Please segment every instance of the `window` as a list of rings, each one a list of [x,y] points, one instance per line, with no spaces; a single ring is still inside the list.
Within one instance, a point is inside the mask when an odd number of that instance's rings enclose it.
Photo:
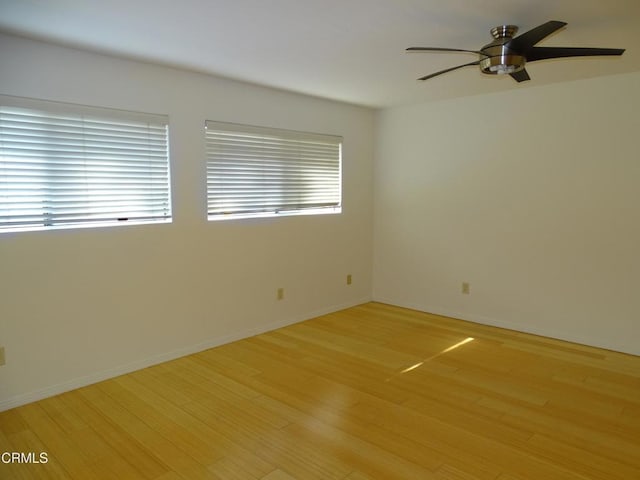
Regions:
[[[164,116],[144,114],[4,96],[0,96],[0,230],[29,230],[64,227],[156,222],[171,220],[168,147],[168,118]]]
[[[206,126],[207,181],[208,220],[288,214],[338,213],[341,211],[341,137],[207,121]]]

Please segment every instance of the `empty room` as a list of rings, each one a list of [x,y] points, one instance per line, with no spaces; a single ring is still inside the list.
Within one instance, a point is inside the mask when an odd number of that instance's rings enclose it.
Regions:
[[[0,479],[287,480],[628,480],[640,478],[640,171],[640,3],[634,0],[612,2],[377,0],[214,0],[99,2],[0,0]]]

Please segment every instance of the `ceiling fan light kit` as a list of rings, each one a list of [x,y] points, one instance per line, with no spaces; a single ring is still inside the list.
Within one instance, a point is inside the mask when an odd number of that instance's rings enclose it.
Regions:
[[[600,48],[544,47],[535,47],[537,43],[551,34],[567,25],[566,22],[556,21],[549,21],[515,37],[519,27],[512,25],[501,25],[490,30],[494,40],[479,50],[470,50],[436,47],[410,47],[406,51],[439,52],[458,52],[473,53],[479,55],[479,60],[450,68],[422,77],[418,80],[426,80],[457,69],[473,65],[478,65],[482,73],[493,75],[509,75],[518,82],[530,80],[529,75],[525,68],[526,63],[546,59],[585,56],[622,55],[625,49]]]

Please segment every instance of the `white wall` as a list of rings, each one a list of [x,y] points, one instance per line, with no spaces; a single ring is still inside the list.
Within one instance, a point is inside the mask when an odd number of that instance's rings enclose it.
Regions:
[[[169,224],[0,235],[0,346],[6,347],[7,365],[0,367],[0,410],[136,368],[371,299],[371,291],[376,300],[639,354],[640,279],[640,188],[637,129],[640,124],[639,73],[385,110],[375,116],[370,110],[183,71],[74,50],[0,34],[0,93],[170,115],[174,223]],[[335,134],[344,136],[344,214],[214,223],[206,222],[202,126],[205,118]],[[372,156],[376,148],[375,215],[372,210]],[[460,294],[461,281],[471,282],[471,295]],[[274,300],[277,287],[286,289],[285,301]],[[354,284],[346,287],[345,274],[354,274]],[[372,255],[375,282],[372,288]]]
[[[174,220],[173,224],[6,234],[0,234],[0,345],[6,348],[7,365],[0,368],[0,410],[162,360],[369,300],[371,292],[373,111],[365,109],[188,72],[100,55],[0,34],[0,93],[169,115]],[[206,222],[203,124],[208,119],[343,135],[343,214],[210,223]],[[276,301],[276,288],[285,287],[285,300]],[[353,274],[353,285],[346,286],[346,274]]]
[[[380,111],[376,121],[374,236],[374,300],[627,352],[640,355],[640,159],[638,143],[640,119],[640,73],[634,73]],[[471,294],[461,295],[462,281],[470,282]]]

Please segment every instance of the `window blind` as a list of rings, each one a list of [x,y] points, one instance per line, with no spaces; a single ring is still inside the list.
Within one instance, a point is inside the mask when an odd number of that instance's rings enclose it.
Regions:
[[[167,221],[171,218],[168,147],[168,117],[0,96],[0,229],[29,229],[86,224],[97,225],[115,222],[134,222]]]
[[[241,216],[252,216],[288,213],[320,213],[339,212],[341,203],[341,137],[218,122],[206,121],[207,190],[208,219],[225,218],[230,215]]]

